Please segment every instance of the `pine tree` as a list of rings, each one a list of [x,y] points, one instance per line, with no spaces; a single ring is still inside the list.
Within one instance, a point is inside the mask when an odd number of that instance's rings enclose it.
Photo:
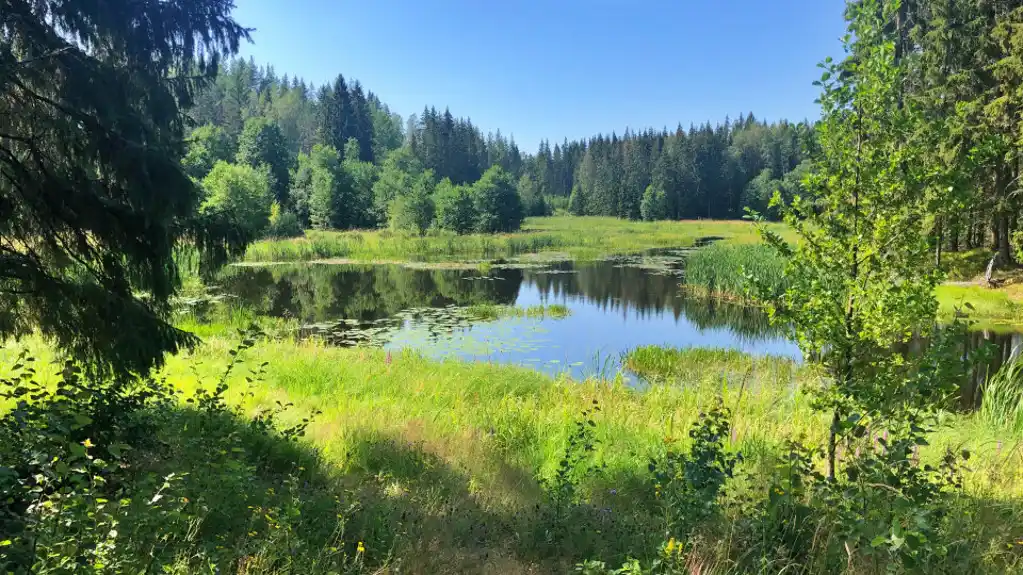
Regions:
[[[359,160],[366,162],[373,162],[374,158],[373,151],[373,145],[374,141],[372,112],[364,94],[361,84],[356,80],[351,89],[351,100],[354,118],[355,136],[358,143]]]
[[[237,162],[256,168],[267,166],[270,179],[270,185],[276,201],[282,206],[289,205],[290,173],[290,154],[281,131],[275,122],[265,117],[260,116],[248,119],[238,142]]]
[[[0,78],[0,237],[0,339],[38,331],[74,357],[98,369],[142,372],[160,363],[164,355],[196,341],[167,322],[168,302],[179,283],[172,251],[187,236],[211,264],[223,256],[224,238],[232,232],[196,215],[200,193],[178,163],[184,152],[183,108],[189,107],[198,88],[216,72],[221,57],[235,52],[246,33],[230,16],[231,3],[212,0],[193,0],[168,11],[162,3],[111,0],[101,3],[55,0],[28,2],[0,0]]]
[[[346,81],[340,73],[336,78],[331,88],[323,87],[320,92],[319,103],[319,123],[318,130],[320,143],[327,145],[342,153],[349,137],[357,137],[358,128],[354,108]]]

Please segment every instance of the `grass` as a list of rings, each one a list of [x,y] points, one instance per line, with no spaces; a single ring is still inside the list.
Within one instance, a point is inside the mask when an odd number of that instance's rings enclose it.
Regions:
[[[981,409],[981,416],[985,421],[993,426],[1007,429],[1014,433],[1023,434],[1023,361],[1013,360],[1003,365],[988,381],[984,391],[984,399]]]
[[[1016,326],[1023,325],[1023,285],[1016,285],[995,289],[977,285],[946,284],[937,287],[935,293],[939,306],[939,317],[950,318],[958,313],[977,322],[978,327]]]
[[[762,244],[738,244],[714,243],[693,253],[686,259],[684,280],[687,288],[713,295],[744,299],[750,287],[749,276],[755,278],[773,293],[781,291],[784,286],[784,260],[771,248]]]
[[[317,411],[302,445],[310,476],[301,475],[313,491],[298,489],[302,517],[310,517],[289,536],[301,539],[300,550],[315,548],[334,527],[329,510],[344,501],[344,548],[349,557],[356,556],[356,542],[365,542],[364,562],[408,573],[563,573],[583,559],[599,559],[618,566],[629,556],[648,554],[661,542],[660,513],[646,465],[672,447],[687,446],[689,425],[720,396],[734,414],[729,448],[744,453],[736,489],[759,494],[787,437],[821,444],[828,422],[811,409],[808,390],[820,383],[815,373],[786,360],[718,350],[641,348],[628,356],[628,366],[659,383],[641,392],[619,381],[555,379],[526,368],[456,361],[430,361],[413,352],[329,348],[309,341],[261,341],[241,356],[244,363],[230,380],[227,401],[249,415],[280,405],[294,405],[278,419],[278,426],[291,426]],[[947,446],[976,450],[959,514],[982,563],[972,564],[968,571],[1009,572],[1015,557],[1005,546],[1023,520],[1019,499],[1023,490],[1021,438],[976,416],[960,415],[949,430],[933,438],[925,457],[936,457]],[[552,540],[544,481],[552,478],[582,411],[595,405],[601,410],[594,418],[597,449],[592,454],[601,471],[579,483],[581,504],[571,516],[564,539]],[[269,494],[285,493],[284,486],[261,474],[244,484],[207,485],[204,501],[217,521],[203,536],[243,536],[253,517],[249,506],[262,507]],[[212,334],[196,352],[169,357],[161,376],[186,395],[210,386],[223,371],[237,338]],[[231,448],[223,456],[180,444],[173,434],[196,427],[194,416],[186,413],[159,434],[191,471],[211,481],[203,464],[231,465]],[[746,544],[727,533],[746,520],[740,505],[720,519],[723,539],[705,542],[700,555],[714,568],[703,572],[724,573]],[[248,369],[267,361],[263,380],[247,384]],[[43,343],[29,342],[41,358],[48,354]],[[9,365],[13,351],[0,352],[0,365]],[[244,443],[236,457],[248,457],[250,446]],[[40,377],[51,377],[55,370],[40,370]]]
[[[468,310],[470,314],[483,320],[493,320],[512,317],[517,318],[542,319],[548,318],[553,319],[563,319],[571,316],[571,311],[567,306],[560,304],[539,304],[526,307],[506,306],[491,304],[478,304],[469,306]]]
[[[723,382],[741,386],[753,382],[759,385],[790,387],[800,380],[809,379],[809,374],[791,359],[772,356],[754,356],[735,350],[712,348],[675,348],[660,346],[643,346],[630,351],[625,357],[624,365],[638,375],[651,382],[672,384],[696,381],[711,377],[717,377]],[[707,375],[708,369],[713,369],[715,373]]]
[[[1023,326],[1023,283],[1017,271],[1001,272],[996,276],[1005,282],[997,289],[981,285],[977,279],[986,264],[989,252],[985,250],[945,253],[943,266],[951,279],[974,278],[971,283],[956,281],[939,285],[935,290],[939,319],[948,320],[959,314],[973,320],[975,328],[996,329],[1011,329]],[[684,287],[689,291],[726,299],[747,300],[749,284],[748,275],[752,275],[773,293],[784,288],[784,260],[767,246],[747,243],[714,243],[691,254],[686,261]]]
[[[310,231],[302,238],[260,241],[250,246],[243,259],[248,262],[311,261],[337,259],[368,262],[379,261],[397,262],[410,261],[494,260],[538,253],[581,260],[596,259],[615,254],[632,253],[653,248],[692,246],[701,237],[720,237],[731,243],[750,243],[758,241],[756,231],[750,223],[741,221],[686,221],[636,222],[613,218],[560,216],[527,219],[521,232],[493,235],[460,235],[434,230],[423,237],[384,230],[364,231]]]

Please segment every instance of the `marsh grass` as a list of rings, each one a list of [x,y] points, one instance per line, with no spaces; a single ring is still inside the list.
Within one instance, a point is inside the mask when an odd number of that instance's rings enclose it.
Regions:
[[[713,348],[677,348],[661,346],[644,346],[632,350],[625,355],[624,365],[633,372],[650,381],[672,384],[699,381],[708,377],[707,370],[712,368],[723,381],[740,384],[749,383],[785,387],[798,386],[800,381],[813,377],[809,367],[799,365],[791,359],[773,356],[754,356],[736,350]]]
[[[726,298],[746,300],[752,286],[751,277],[771,293],[778,293],[784,289],[784,259],[768,246],[760,244],[730,244],[716,242],[692,253],[685,261],[684,282],[686,287],[704,294],[725,296]]]
[[[539,304],[526,307],[507,306],[491,304],[478,304],[468,307],[468,313],[472,316],[484,320],[490,321],[505,318],[553,319],[563,319],[571,316],[571,310],[563,304]]]
[[[1023,363],[1017,359],[1006,363],[993,375],[989,378],[985,386],[983,400],[980,413],[984,420],[993,426],[1007,430],[1014,434],[1023,434]]]
[[[358,261],[411,261],[494,260],[544,252],[558,252],[574,259],[599,259],[609,255],[631,253],[653,248],[686,247],[705,237],[719,237],[734,243],[757,242],[757,235],[751,223],[737,221],[635,222],[613,218],[560,216],[527,219],[521,232],[491,235],[480,234],[460,235],[433,229],[424,237],[383,230],[347,231],[308,231],[303,238],[261,241],[250,246],[243,259],[248,262],[273,262],[342,259]]]

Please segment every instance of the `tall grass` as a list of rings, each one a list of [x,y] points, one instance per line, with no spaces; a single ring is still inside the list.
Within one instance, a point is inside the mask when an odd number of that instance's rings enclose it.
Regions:
[[[737,244],[715,243],[692,253],[685,261],[685,285],[712,294],[745,298],[751,286],[749,278],[753,278],[772,293],[777,293],[784,288],[784,259],[768,246],[760,244]]]
[[[571,311],[567,306],[560,304],[539,304],[526,307],[510,306],[491,304],[477,304],[468,307],[468,313],[482,320],[494,320],[503,318],[556,319],[563,319],[571,316]]]
[[[344,536],[348,550],[365,541],[367,561],[385,558],[409,573],[523,573],[568,572],[582,559],[598,559],[618,566],[630,555],[654,551],[662,536],[659,501],[652,494],[648,463],[669,449],[686,449],[690,424],[720,396],[733,412],[733,430],[725,442],[745,456],[730,492],[737,502],[762,498],[786,438],[820,445],[829,423],[812,409],[807,389],[819,384],[813,372],[777,358],[757,358],[722,350],[647,350],[631,354],[635,365],[673,377],[642,392],[612,381],[555,379],[526,368],[456,361],[430,361],[415,353],[364,349],[340,349],[286,339],[257,343],[242,359],[253,367],[268,361],[264,380],[248,385],[248,369],[241,365],[229,382],[228,401],[250,414],[282,403],[295,405],[277,421],[284,427],[318,410],[306,438],[340,482],[336,497],[344,507],[355,506]],[[982,419],[958,414],[947,435],[933,437],[920,457],[938,459],[947,446],[974,450],[965,494],[955,502],[953,517],[971,554],[984,555],[986,570],[971,564],[958,572],[1003,572],[1014,551],[1004,551],[1023,515],[1017,496],[1023,484],[1020,453],[1008,445],[1001,454],[985,446],[994,434]],[[594,419],[594,461],[601,471],[578,485],[582,504],[569,536],[551,544],[542,478],[554,477],[581,412],[595,404],[601,409]],[[160,375],[187,395],[222,374],[234,341],[226,335],[209,337],[195,353],[172,356]],[[756,539],[738,539],[749,519],[747,505],[729,506],[694,550],[712,564],[725,565],[756,551]],[[11,352],[0,350],[0,368],[12,358]],[[215,545],[216,529],[199,533]],[[33,354],[46,358],[45,346],[38,342]],[[834,572],[807,567],[805,573]],[[307,573],[328,572],[307,566]]]
[[[310,231],[302,238],[260,241],[250,246],[243,259],[250,262],[270,262],[345,259],[361,261],[439,261],[506,258],[531,253],[555,252],[577,259],[597,259],[608,255],[635,252],[650,248],[691,246],[698,239],[711,236],[725,238],[728,242],[744,243],[756,241],[756,232],[749,223],[738,221],[636,222],[613,218],[564,216],[528,219],[519,233],[490,235],[483,234],[459,235],[434,229],[424,237],[385,230],[351,231]]]
[[[989,424],[1018,434],[1023,433],[1023,363],[1017,359],[1005,363],[995,374],[988,379],[984,392],[981,409],[981,415]]]
[[[649,381],[672,384],[681,384],[717,377],[722,384],[741,385],[755,381],[759,385],[786,387],[798,385],[797,378],[807,378],[810,374],[790,359],[776,356],[753,356],[737,350],[714,348],[677,348],[662,346],[643,346],[632,350],[626,354],[624,363],[627,368]]]

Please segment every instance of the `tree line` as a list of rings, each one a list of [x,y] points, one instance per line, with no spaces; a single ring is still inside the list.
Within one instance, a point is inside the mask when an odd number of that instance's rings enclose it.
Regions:
[[[373,92],[339,74],[333,82],[317,88],[296,77],[279,76],[271,66],[258,66],[253,60],[235,59],[196,100],[188,115],[194,124],[183,163],[188,173],[207,188],[207,211],[231,214],[243,204],[248,205],[238,223],[254,234],[293,235],[306,228],[341,229],[385,226],[422,232],[433,226],[462,233],[515,230],[525,216],[550,215],[557,206],[578,215],[601,215],[635,219],[738,218],[748,206],[763,212],[775,188],[795,193],[813,138],[808,124],[766,123],[749,114],[732,121],[682,129],[606,135],[551,146],[544,140],[535,154],[523,153],[514,140],[498,131],[486,134],[469,120],[429,106],[405,119],[391,111]]]

